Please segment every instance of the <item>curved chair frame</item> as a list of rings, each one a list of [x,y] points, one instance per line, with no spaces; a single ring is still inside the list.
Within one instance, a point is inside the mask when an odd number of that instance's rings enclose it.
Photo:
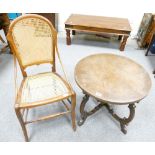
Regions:
[[[33,122],[45,120],[63,115],[70,113],[71,113],[72,123],[72,127],[75,132],[76,128],[75,113],[76,99],[76,95],[68,81],[59,55],[57,45],[57,33],[50,21],[45,18],[41,16],[32,14],[30,15],[26,14],[28,15],[24,15],[17,18],[11,23],[7,37],[8,40],[10,44],[10,46],[14,56],[15,72],[15,80],[16,92],[15,111],[22,128],[25,137],[25,141],[29,141],[28,136],[26,128],[26,125],[29,123],[33,123]],[[53,61],[41,61],[30,64],[26,66],[25,67],[22,63],[22,61],[19,55],[19,52],[16,46],[15,41],[12,34],[13,29],[16,24],[20,21],[27,18],[30,18],[39,19],[45,22],[50,27],[52,34],[53,40],[52,38],[53,44]],[[25,80],[29,77],[26,72],[25,69],[30,66],[42,64],[44,63],[50,63],[52,66],[52,73],[59,77],[63,82],[66,86],[66,88],[69,90],[69,94],[66,96],[57,97],[48,99],[48,100],[25,104],[20,104],[21,102],[21,94]],[[59,102],[57,101],[62,101],[62,102],[65,106],[67,110],[67,111],[43,117],[36,120],[28,121],[27,120],[28,109],[34,108],[40,106],[46,105],[55,102]],[[16,61],[16,57],[17,59],[23,76],[23,80],[20,86],[19,90],[18,91],[17,84],[17,79],[16,81],[17,74]],[[56,52],[61,65],[61,66],[65,76],[65,80],[59,75],[56,73],[56,69],[55,60]],[[71,105],[70,107],[64,102],[65,98]]]

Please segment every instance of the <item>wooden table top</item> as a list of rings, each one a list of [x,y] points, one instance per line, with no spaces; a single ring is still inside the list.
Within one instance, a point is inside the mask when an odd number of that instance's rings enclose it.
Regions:
[[[151,87],[151,80],[148,74],[143,67],[132,60],[128,58],[125,57],[112,54],[95,54],[97,55],[92,55],[82,59],[78,63],[75,68],[75,79],[78,85],[83,91],[96,98],[102,101],[107,103],[118,104],[126,104],[135,103],[146,97]]]
[[[72,14],[67,20],[65,23],[65,25],[80,26],[96,28],[99,28],[111,30],[115,30],[126,31],[131,32],[131,29],[128,19],[124,18],[108,17],[98,16],[82,15],[76,14]]]

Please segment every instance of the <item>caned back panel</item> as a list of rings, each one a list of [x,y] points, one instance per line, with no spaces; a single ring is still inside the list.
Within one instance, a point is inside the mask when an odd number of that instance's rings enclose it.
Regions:
[[[12,28],[12,32],[13,44],[15,45],[16,49],[16,54],[20,60],[21,62],[21,64],[24,68],[31,65],[35,64],[44,63],[51,63],[52,65],[54,58],[53,59],[54,54],[54,50],[55,42],[54,44],[55,37],[55,33],[56,33],[54,29],[43,17],[30,15],[30,17],[20,17],[21,19],[16,21]]]

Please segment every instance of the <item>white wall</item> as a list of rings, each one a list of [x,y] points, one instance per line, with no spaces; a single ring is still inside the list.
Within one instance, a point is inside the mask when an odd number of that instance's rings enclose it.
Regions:
[[[59,31],[64,31],[64,23],[71,13],[85,14],[92,15],[106,16],[113,17],[117,17],[128,18],[132,28],[132,31],[131,36],[135,36],[137,32],[144,13],[151,12],[153,12],[153,1],[155,5],[155,0],[151,1],[151,0],[148,1],[144,0],[105,0],[107,1],[101,0],[95,0],[95,2],[90,0],[78,0],[77,2],[72,0],[73,1],[68,2],[68,10],[60,9],[59,12],[60,13],[58,19],[58,27]]]
[[[138,28],[144,13],[151,12],[155,12],[155,0],[42,0],[44,1],[39,0],[36,4],[36,0],[26,1],[27,0],[21,2],[21,0],[17,0],[13,2],[13,6],[12,4],[12,0],[5,0],[5,4],[2,0],[0,2],[0,6],[4,6],[0,8],[1,13],[2,12],[30,12],[34,13],[37,12],[47,12],[45,13],[54,12],[59,13],[58,26],[60,31],[64,31],[64,23],[71,13],[85,14],[92,15],[107,16],[128,18],[130,22],[132,29],[132,36],[136,35]]]
[[[121,14],[122,15],[115,13],[116,14],[109,13],[111,12],[107,13],[109,12],[105,13],[100,13],[94,12],[96,13],[78,13],[81,14],[96,15],[102,16],[117,17],[128,18],[129,21],[132,29],[131,35],[133,36],[136,35],[137,31],[138,31],[139,25],[142,19],[144,13],[143,12],[141,13],[136,14],[138,15],[133,15],[128,12]],[[65,26],[64,24],[66,20],[70,15],[72,12],[68,13],[60,13],[58,16],[58,29],[59,31],[63,31],[65,30]]]

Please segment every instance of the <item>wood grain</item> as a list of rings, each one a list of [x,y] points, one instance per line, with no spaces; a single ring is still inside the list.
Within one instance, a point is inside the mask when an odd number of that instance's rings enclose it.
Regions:
[[[148,74],[143,67],[132,60],[125,57],[120,56],[111,54],[95,54],[97,55],[92,55],[85,58],[80,61],[79,62],[76,66],[75,71],[75,79],[80,88],[85,92],[90,95],[102,101],[107,103],[120,104],[128,104],[137,102],[144,98],[148,93],[151,87],[151,80]]]
[[[79,26],[87,28],[88,27],[93,29],[93,28],[105,30],[109,31],[113,30],[114,31],[130,32],[131,30],[131,29],[128,19],[124,18],[109,17],[97,16],[81,15],[76,14],[72,14],[65,23],[66,26],[72,25],[72,27],[81,27]]]
[[[117,35],[122,38],[123,38],[120,43],[120,51],[124,51],[124,50],[128,36],[130,35],[131,29],[128,19],[124,18],[109,17],[97,16],[84,15],[72,14],[67,20],[65,23],[66,35],[66,41],[67,45],[70,45],[71,43],[70,30],[72,30],[72,34],[75,35],[75,31],[87,32],[99,34],[99,33],[103,35],[103,34],[107,33],[110,34]]]

